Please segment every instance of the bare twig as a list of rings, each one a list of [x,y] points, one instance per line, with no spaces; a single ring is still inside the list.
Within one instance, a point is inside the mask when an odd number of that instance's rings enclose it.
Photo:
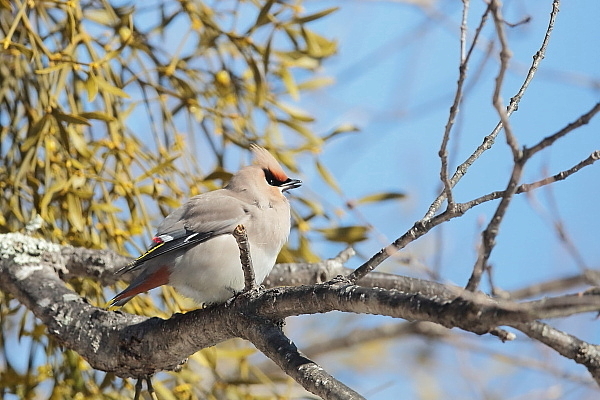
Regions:
[[[536,73],[539,65],[541,61],[544,57],[559,9],[560,0],[554,0],[549,23],[544,39],[540,48],[533,57],[533,61],[529,69],[524,81],[516,95],[512,97],[506,111],[506,116],[509,117],[513,112],[517,110],[519,103]],[[451,186],[454,187],[466,173],[471,165],[486,151],[491,148],[498,134],[502,128],[502,124],[500,121],[492,132],[484,138],[483,143],[461,164],[457,168],[450,181]],[[433,202],[424,216],[423,220],[431,219],[439,209],[446,198],[445,192],[442,192]],[[487,16],[487,9],[483,16]]]
[[[525,163],[530,159],[532,155],[544,148],[551,145],[558,139],[577,128],[589,122],[594,115],[600,112],[600,103],[598,103],[588,112],[556,133],[546,138],[536,145],[531,148],[526,148],[515,162],[511,176],[507,188],[501,192],[495,192],[485,197],[488,199],[497,195],[502,199],[487,227],[482,234],[481,248],[471,276],[466,286],[466,290],[475,290],[478,286],[490,255],[495,243],[495,238],[498,232],[499,226],[504,216],[513,195],[517,193],[521,193],[559,180],[562,180],[584,167],[592,164],[600,158],[600,151],[595,151],[587,158],[570,169],[553,176],[529,185],[523,185],[517,186],[521,176]],[[478,198],[464,205],[466,207],[477,204],[483,198]]]
[[[239,225],[233,230],[233,235],[238,245],[240,253],[240,259],[242,267],[244,274],[244,292],[248,292],[256,287],[255,274],[250,253],[249,242],[247,236],[246,231],[243,225]]]
[[[509,122],[508,115],[504,107],[504,103],[501,96],[501,91],[503,87],[504,79],[512,53],[509,48],[504,27],[504,20],[502,16],[500,0],[492,0],[489,4],[491,8],[497,35],[500,42],[501,49],[499,54],[500,58],[500,68],[496,77],[496,81],[493,96],[493,104],[499,116],[504,129],[507,143],[511,149],[515,163],[520,157],[519,147]]]
[[[505,201],[503,207],[498,207],[493,219],[502,217],[509,203],[504,200],[507,195],[507,190],[513,195],[523,193],[545,185],[565,179],[582,168],[591,165],[600,158],[600,151],[595,151],[591,155],[568,170],[559,173],[551,177],[533,183],[516,186],[517,180],[521,173],[522,165],[514,171],[508,186],[505,191],[496,191],[464,203],[456,204],[453,210],[447,210],[431,219],[418,221],[403,235],[374,255],[349,275],[348,279],[353,283],[363,278],[391,255],[425,234],[434,227],[462,215],[472,208],[485,202],[501,198]],[[486,260],[489,255],[481,254],[477,262],[477,271],[473,271],[477,276],[472,275],[473,285],[478,285],[481,278]],[[589,122],[592,116],[589,112],[583,115],[587,118],[580,117],[577,121],[581,124]],[[489,233],[483,239],[488,241],[487,248],[492,249],[491,241],[496,236]],[[498,225],[488,225],[487,231],[491,232]],[[600,107],[595,106],[592,110],[595,114],[600,111]],[[522,159],[523,164],[531,155],[527,154],[527,158]],[[572,127],[573,123],[567,126]]]
[[[483,232],[478,257],[466,287],[467,290],[473,291],[477,289],[491,253],[495,245],[495,239],[498,233],[500,225],[516,190],[521,177],[524,165],[526,161],[523,157],[509,122],[508,115],[505,109],[501,96],[501,91],[511,55],[504,28],[504,22],[501,11],[501,2],[498,0],[492,0],[489,4],[491,8],[497,35],[501,44],[500,57],[500,67],[496,80],[493,97],[493,104],[498,113],[505,132],[506,140],[513,154],[514,165],[509,182],[502,195],[502,199],[488,225]]]
[[[561,292],[585,285],[597,285],[597,282],[600,281],[600,271],[587,270],[580,274],[573,275],[534,284],[515,290],[504,293],[502,297],[506,297],[515,300],[529,298],[537,296],[546,295],[553,292]]]
[[[591,110],[584,114],[575,121],[569,124],[559,131],[550,136],[545,138],[535,145],[526,150],[532,155],[542,150],[547,147],[551,146],[557,140],[563,137],[567,134],[576,129],[584,125],[588,124],[591,119],[600,111],[600,101],[593,106]]]
[[[584,257],[578,248],[575,241],[569,233],[564,220],[562,219],[560,211],[554,195],[553,187],[549,186],[545,192],[547,194],[550,211],[547,216],[549,218],[550,222],[554,228],[554,231],[560,242],[571,257],[579,269],[583,272],[589,269]],[[596,156],[600,156],[600,151],[596,151]],[[596,280],[596,285],[600,285],[600,282]]]
[[[520,194],[528,192],[543,186],[551,184],[565,179],[578,171],[582,168],[594,164],[600,157],[600,151],[594,151],[591,155],[568,170],[562,171],[554,175],[532,183],[526,183],[519,185],[515,193],[516,194]],[[457,206],[463,213],[470,209],[485,202],[501,198],[504,194],[504,191],[495,191],[467,202],[458,204]]]
[[[600,159],[600,150],[597,150],[592,153],[588,157],[567,170],[562,171],[554,175],[532,183],[528,184],[523,184],[518,187],[517,193],[521,193],[530,191],[549,184],[563,180],[587,166],[591,165]]]
[[[425,338],[436,339],[451,336],[451,331],[435,323],[420,321],[418,322],[406,322],[383,325],[371,328],[365,328],[355,329],[342,336],[338,336],[333,339],[314,343],[303,349],[304,353],[312,357],[323,354],[345,349],[366,343],[388,339],[396,339],[401,337],[410,335],[421,336]]]
[[[469,0],[463,0],[463,11],[461,25],[459,77],[457,83],[457,87],[454,99],[446,125],[440,149],[438,153],[441,161],[440,174],[440,178],[443,185],[443,192],[448,205],[448,209],[452,211],[454,204],[452,190],[453,184],[450,182],[448,172],[449,167],[448,162],[448,153],[447,149],[450,138],[450,134],[461,104],[463,96],[463,89],[467,74],[468,63],[473,50],[477,42],[481,30],[485,23],[489,11],[489,7],[483,15],[480,24],[477,29],[475,36],[467,54],[466,47],[467,23],[467,19],[469,7]]]
[[[502,199],[489,223],[482,234],[481,243],[479,253],[471,275],[466,286],[466,290],[475,291],[479,285],[481,278],[486,267],[488,260],[495,245],[495,239],[498,233],[500,225],[511,201],[517,189],[517,185],[521,177],[524,165],[526,160],[521,157],[514,165],[509,182],[502,195]]]

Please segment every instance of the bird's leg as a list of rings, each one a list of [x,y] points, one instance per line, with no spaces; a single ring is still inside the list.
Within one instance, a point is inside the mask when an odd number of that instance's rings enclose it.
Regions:
[[[142,377],[139,377],[137,380],[135,387],[134,400],[139,400],[140,398],[141,393],[142,389],[143,379]]]
[[[146,381],[147,385],[147,390],[152,400],[158,400],[151,381],[151,375],[144,375],[146,376],[141,376],[137,378],[137,381],[135,387],[135,391],[133,400],[139,400],[141,396],[141,392],[143,388],[143,381]]]
[[[153,400],[158,400],[158,398],[155,391],[154,390],[151,380],[151,375],[147,375],[149,376],[146,376],[147,388],[148,392]]]

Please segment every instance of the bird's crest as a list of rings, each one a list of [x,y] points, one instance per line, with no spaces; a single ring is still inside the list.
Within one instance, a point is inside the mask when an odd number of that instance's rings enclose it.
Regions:
[[[254,155],[254,164],[260,167],[264,170],[269,170],[275,179],[281,182],[285,182],[289,179],[287,175],[281,167],[277,160],[265,149],[255,144],[251,144],[250,149]]]

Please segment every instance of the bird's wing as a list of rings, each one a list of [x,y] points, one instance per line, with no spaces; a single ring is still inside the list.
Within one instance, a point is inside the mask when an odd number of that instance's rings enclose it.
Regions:
[[[239,225],[244,223],[249,217],[248,205],[236,198],[229,195],[223,190],[218,190],[191,198],[187,203],[174,211],[161,223],[151,244],[143,254],[121,269],[116,273],[124,273],[136,269],[148,260],[176,250],[195,245],[217,236],[230,233]]]

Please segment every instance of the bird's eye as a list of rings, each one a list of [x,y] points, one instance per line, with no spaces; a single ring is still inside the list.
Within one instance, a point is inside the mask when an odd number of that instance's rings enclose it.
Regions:
[[[265,178],[268,184],[272,186],[280,186],[283,182],[280,181],[274,177],[270,170],[266,169],[265,171],[264,169],[265,177]]]

